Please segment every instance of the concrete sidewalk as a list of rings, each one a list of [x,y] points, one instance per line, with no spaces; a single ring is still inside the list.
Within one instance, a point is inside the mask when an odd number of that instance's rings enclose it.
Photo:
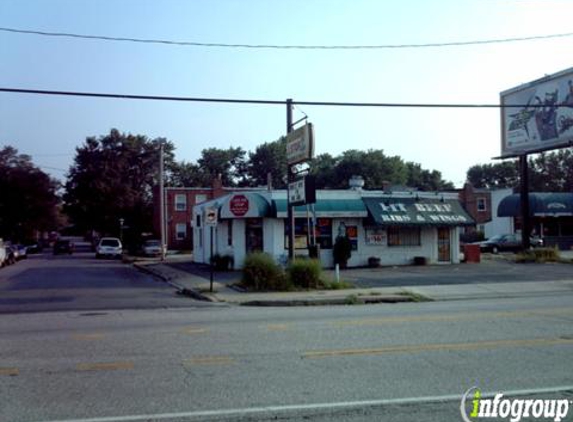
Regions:
[[[186,257],[173,257],[162,263],[152,260],[133,263],[137,268],[152,274],[171,284],[181,292],[200,300],[252,306],[293,306],[373,303],[391,303],[427,300],[452,300],[517,297],[547,295],[573,292],[573,265],[570,279],[515,282],[507,282],[436,285],[407,285],[407,279],[405,285],[390,287],[379,287],[333,290],[321,290],[286,292],[243,292],[230,286],[240,281],[241,272],[226,273],[224,282],[213,281],[213,293],[209,292],[210,282],[204,272],[200,275],[172,267],[171,263],[184,261]],[[365,271],[372,273],[372,269],[358,269],[354,270],[345,270],[343,278],[350,281]],[[416,271],[424,271],[424,268],[416,267]],[[426,267],[431,273],[432,267]]]

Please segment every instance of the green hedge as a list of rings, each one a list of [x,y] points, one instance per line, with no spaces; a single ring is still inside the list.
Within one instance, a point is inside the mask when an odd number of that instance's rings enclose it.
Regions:
[[[251,253],[245,258],[242,281],[243,286],[249,289],[256,290],[289,290],[289,286],[281,268],[274,260],[272,256],[266,253]]]
[[[320,261],[316,259],[298,259],[289,264],[287,268],[287,273],[288,279],[293,286],[301,288],[318,288],[321,284],[321,278],[322,270]]]
[[[516,262],[522,263],[533,262],[541,263],[548,262],[555,262],[559,260],[559,250],[556,248],[537,248],[530,250],[526,251],[517,255]]]

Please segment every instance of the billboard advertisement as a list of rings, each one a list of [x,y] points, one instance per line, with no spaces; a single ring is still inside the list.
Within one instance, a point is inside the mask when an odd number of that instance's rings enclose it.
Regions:
[[[501,157],[512,157],[520,155],[573,145],[573,67],[566,70],[500,93],[502,133]]]

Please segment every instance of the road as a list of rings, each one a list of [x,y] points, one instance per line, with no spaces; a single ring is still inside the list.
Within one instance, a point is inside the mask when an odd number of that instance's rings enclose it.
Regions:
[[[85,247],[72,255],[52,255],[50,251],[36,255],[32,255],[14,265],[0,269],[0,313],[77,310],[136,309],[206,306],[187,297],[177,295],[174,288],[117,260],[96,260],[93,252]]]
[[[138,421],[254,420],[361,421],[460,421],[460,396],[471,387],[478,386],[485,392],[501,391],[507,393],[525,390],[526,397],[573,398],[573,306],[573,294],[509,299],[433,302],[385,305],[289,308],[207,307],[171,309],[149,309],[96,312],[60,312],[0,315],[0,420],[10,422],[63,421],[117,422]]]

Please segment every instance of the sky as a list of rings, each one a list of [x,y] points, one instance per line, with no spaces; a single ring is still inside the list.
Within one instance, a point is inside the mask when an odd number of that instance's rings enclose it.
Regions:
[[[562,70],[572,67],[573,36],[520,42],[445,47],[341,50],[257,49],[191,47],[50,37],[0,32],[0,87],[13,88],[171,96],[275,100],[398,103],[445,103],[498,104],[500,92]],[[118,37],[239,44],[316,45],[401,45],[512,38],[572,32],[573,1],[563,0],[231,0],[0,0],[0,27]],[[113,128],[128,133],[167,138],[175,144],[177,161],[196,161],[204,148],[239,146],[248,151],[286,134],[286,107],[282,105],[246,105],[140,101],[31,95],[0,92],[0,148],[8,144],[33,157],[34,163],[53,176],[64,181],[76,151],[88,137],[105,135]],[[460,188],[471,165],[488,163],[500,154],[500,113],[498,109],[356,108],[300,105],[294,111],[295,121],[306,115],[315,128],[316,153],[339,154],[349,149],[383,149],[385,154],[421,164],[423,168],[439,170],[445,178]]]

